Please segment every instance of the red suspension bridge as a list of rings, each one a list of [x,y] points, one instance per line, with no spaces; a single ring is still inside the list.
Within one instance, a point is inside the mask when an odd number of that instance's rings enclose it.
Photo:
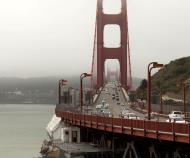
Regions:
[[[127,92],[132,88],[131,61],[130,60],[129,34],[128,29],[127,6],[126,0],[121,0],[121,12],[118,14],[105,14],[103,11],[103,0],[97,0],[97,4],[96,19],[94,39],[93,55],[91,73],[91,88],[97,92],[94,96],[93,102],[87,106],[82,106],[83,98],[81,101],[81,108],[73,107],[73,108],[68,105],[58,104],[55,111],[57,116],[62,118],[62,121],[66,124],[70,126],[79,128],[81,141],[90,142],[97,144],[110,149],[112,152],[112,157],[133,158],[147,157],[148,158],[175,158],[190,157],[190,123],[184,123],[166,122],[166,117],[159,116],[155,119],[147,120],[147,114],[138,112],[134,109],[131,109],[129,105],[129,100]],[[109,24],[118,25],[120,29],[120,46],[116,48],[104,47],[104,27]],[[108,70],[107,79],[111,79],[111,75],[115,76],[116,82],[106,83],[105,61],[108,59],[118,59],[120,68],[118,73]],[[132,112],[138,116],[138,119],[125,118],[121,118],[121,114],[124,108]],[[103,106],[107,105],[108,107],[107,114],[105,109],[104,113],[109,115],[100,115],[97,111],[97,105],[104,104]],[[107,101],[107,104],[103,103]]]

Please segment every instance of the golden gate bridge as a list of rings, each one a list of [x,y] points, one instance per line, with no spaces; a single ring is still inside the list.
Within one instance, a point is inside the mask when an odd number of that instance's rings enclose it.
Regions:
[[[66,133],[70,136],[67,143],[74,143],[69,147],[75,149],[73,144],[84,142],[98,146],[100,150],[90,149],[87,152],[88,148],[87,146],[83,151],[82,143],[78,152],[69,150],[74,156],[82,154],[88,157],[102,157],[141,158],[177,158],[190,157],[190,124],[186,123],[166,122],[166,116],[162,115],[158,115],[156,119],[152,119],[150,116],[151,109],[149,106],[149,116],[147,120],[147,114],[138,112],[130,108],[129,103],[128,92],[132,87],[131,63],[130,58],[129,35],[128,29],[127,6],[126,0],[121,0],[121,12],[118,14],[105,14],[103,11],[103,0],[97,0],[96,21],[95,25],[94,42],[91,73],[83,73],[81,76],[80,106],[71,106],[60,101],[55,110],[57,117],[60,117],[64,125],[68,128]],[[104,33],[105,25],[114,25],[118,25],[120,29],[120,46],[116,48],[104,47]],[[86,77],[91,77],[91,87],[93,96],[93,101],[88,105],[84,105],[83,100],[83,93],[82,80]],[[119,61],[120,69],[115,73],[109,70],[107,75],[108,79],[112,75],[118,76],[115,82],[106,82],[105,61],[108,59],[115,59]],[[107,108],[111,111],[111,115],[100,115],[97,112],[97,105],[101,104],[110,106]],[[121,115],[123,109],[122,105],[127,110],[131,111],[137,115],[139,119],[123,118]],[[67,152],[63,146],[56,145],[65,152]],[[155,64],[160,65],[154,62],[152,68],[156,67]],[[90,151],[95,154],[87,155]],[[149,83],[149,90],[151,87]],[[104,154],[98,154],[100,152]]]

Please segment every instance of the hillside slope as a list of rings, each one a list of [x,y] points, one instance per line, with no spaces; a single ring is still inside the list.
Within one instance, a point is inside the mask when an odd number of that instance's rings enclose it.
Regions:
[[[161,86],[163,92],[174,96],[182,96],[183,90],[182,82],[183,83],[189,83],[190,79],[190,57],[184,57],[173,61],[172,61],[168,64],[163,67],[165,68],[160,69],[157,73],[152,76],[152,86],[154,90],[159,91]]]

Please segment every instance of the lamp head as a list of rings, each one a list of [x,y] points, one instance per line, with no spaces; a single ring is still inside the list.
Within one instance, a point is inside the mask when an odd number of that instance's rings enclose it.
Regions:
[[[83,74],[82,72],[81,77],[83,76],[84,77],[88,77],[92,76],[92,74],[84,73]]]
[[[153,67],[156,68],[161,68],[165,65],[161,64],[160,64],[156,62],[157,63],[153,63]]]
[[[87,78],[88,77],[92,76],[92,74],[86,74]]]
[[[63,86],[66,85],[67,80],[61,79],[60,81],[59,79],[59,84]]]
[[[153,65],[159,64],[156,62],[152,62]]]

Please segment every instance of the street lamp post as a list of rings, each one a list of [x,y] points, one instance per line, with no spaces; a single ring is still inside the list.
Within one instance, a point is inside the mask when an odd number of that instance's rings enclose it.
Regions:
[[[67,84],[64,83],[68,81],[67,80],[61,79],[60,81],[59,79],[58,92],[58,103],[61,104],[61,87]]]
[[[90,77],[93,75],[86,73],[82,73],[80,76],[80,109],[82,113],[83,101],[83,79],[86,77]]]
[[[163,111],[163,107],[162,94],[162,88],[160,86],[160,112],[162,115]]]
[[[68,104],[71,104],[72,102],[72,96],[70,96],[70,93],[73,88],[71,87],[69,87],[68,90],[68,97],[67,95],[68,99]]]
[[[148,120],[150,120],[151,106],[151,70],[155,68],[159,68],[163,67],[163,64],[160,64],[156,62],[152,62],[150,63],[149,63],[147,72],[148,76],[147,75],[148,80],[147,89],[147,96],[148,110]]]
[[[186,87],[187,89],[190,85],[189,83],[182,83],[183,87],[183,104],[184,108],[183,106],[184,110],[183,108],[185,114],[186,110]]]
[[[184,110],[183,108],[185,114],[186,110],[186,86],[184,82],[183,85],[183,98]]]

